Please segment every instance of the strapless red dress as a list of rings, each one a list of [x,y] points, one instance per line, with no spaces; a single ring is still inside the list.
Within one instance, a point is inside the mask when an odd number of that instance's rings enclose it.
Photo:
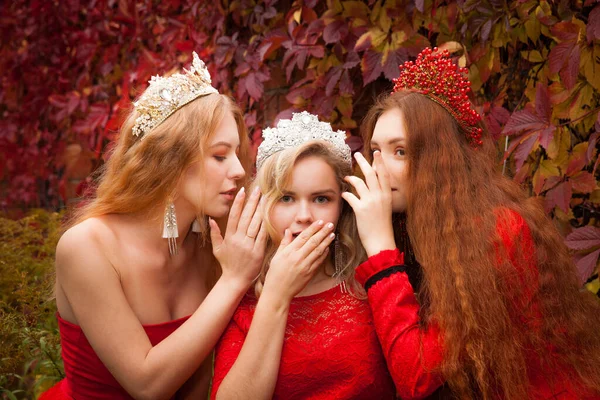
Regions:
[[[62,355],[66,377],[40,396],[40,400],[69,400],[73,399],[82,400],[116,400],[133,399],[115,379],[96,354],[79,326],[64,320],[57,314],[62,350]],[[173,332],[190,317],[185,317],[179,319],[158,324],[142,326],[153,346],[159,343]]]

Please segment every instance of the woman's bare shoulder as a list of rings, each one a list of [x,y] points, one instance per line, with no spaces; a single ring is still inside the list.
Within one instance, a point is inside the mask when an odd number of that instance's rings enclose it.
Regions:
[[[57,266],[63,261],[68,263],[72,258],[79,258],[93,255],[97,257],[99,254],[103,253],[103,248],[114,239],[114,233],[104,218],[89,218],[71,227],[64,232],[57,245],[56,256]]]

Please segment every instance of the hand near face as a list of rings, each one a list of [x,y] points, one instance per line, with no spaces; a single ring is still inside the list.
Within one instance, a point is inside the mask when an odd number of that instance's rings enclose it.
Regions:
[[[355,158],[365,177],[366,182],[355,176],[349,176],[345,178],[356,190],[358,197],[349,192],[345,192],[341,195],[353,209],[356,216],[360,239],[369,257],[382,251],[396,248],[392,224],[392,194],[390,186],[388,173],[382,160],[380,152],[376,151],[374,155],[374,162],[375,170],[360,153],[355,153]]]
[[[248,287],[259,274],[264,255],[267,238],[267,233],[262,223],[262,208],[260,204],[260,191],[256,190],[251,194],[247,204],[243,206],[246,195],[243,188],[237,194],[231,209],[224,239],[217,224],[213,219],[209,220],[213,253],[221,265],[223,278],[236,280],[240,280]]]
[[[320,220],[313,223],[294,239],[290,230],[286,229],[284,236],[276,253],[271,261],[264,285],[263,293],[269,293],[285,302],[290,302],[294,296],[301,292],[312,278],[329,253],[329,246],[336,236],[332,233],[334,227],[332,223],[325,224]]]

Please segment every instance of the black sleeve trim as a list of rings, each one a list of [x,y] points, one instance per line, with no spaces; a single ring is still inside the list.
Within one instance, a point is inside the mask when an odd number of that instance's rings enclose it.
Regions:
[[[388,277],[396,273],[401,272],[406,272],[406,267],[403,265],[396,265],[381,271],[375,274],[368,279],[365,284],[365,290],[367,291],[376,283],[384,278]]]

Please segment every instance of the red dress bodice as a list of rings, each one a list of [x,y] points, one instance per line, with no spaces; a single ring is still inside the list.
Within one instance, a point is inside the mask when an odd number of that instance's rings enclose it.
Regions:
[[[394,384],[389,374],[373,324],[372,314],[366,301],[341,292],[338,286],[324,292],[314,295],[294,298],[291,304],[287,322],[278,376],[273,398],[290,400],[299,399],[395,399]],[[214,377],[211,398],[215,398],[219,386],[237,358],[248,332],[257,303],[255,296],[246,295],[240,304],[216,348]]]
[[[57,314],[62,350],[62,355],[66,377],[41,396],[40,400],[86,399],[93,400],[116,400],[133,399],[120,385],[98,357],[88,341],[80,327],[63,319]],[[148,325],[142,325],[153,347],[167,337],[186,321],[189,317],[179,319],[158,324]]]

